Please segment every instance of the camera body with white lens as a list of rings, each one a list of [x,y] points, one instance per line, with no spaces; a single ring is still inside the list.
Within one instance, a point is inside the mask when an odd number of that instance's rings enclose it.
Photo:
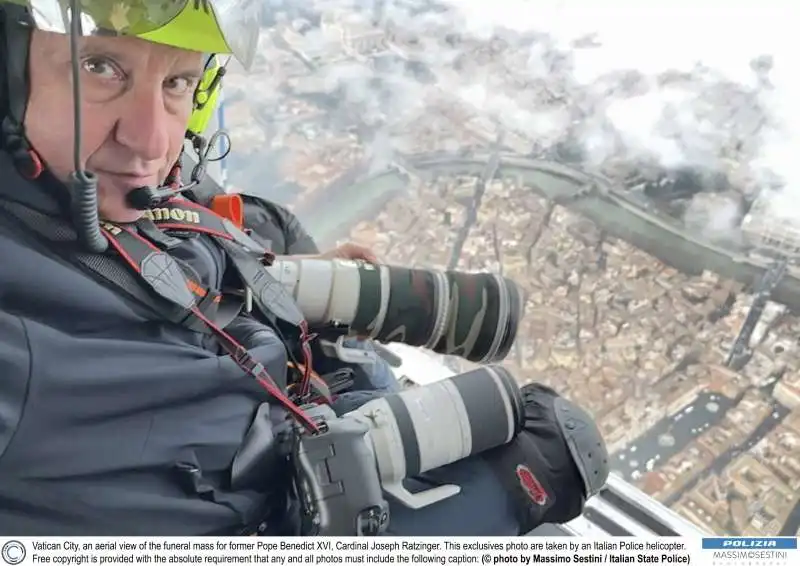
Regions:
[[[426,386],[414,388],[373,400],[339,418],[327,405],[307,406],[305,411],[318,425],[320,432],[311,434],[295,424],[287,438],[290,456],[295,472],[295,487],[302,508],[303,534],[345,536],[381,535],[391,522],[387,495],[406,507],[419,509],[458,494],[461,488],[456,485],[440,485],[413,494],[403,486],[403,480],[511,442],[521,430],[523,410],[520,392],[514,378],[501,366],[488,365]]]

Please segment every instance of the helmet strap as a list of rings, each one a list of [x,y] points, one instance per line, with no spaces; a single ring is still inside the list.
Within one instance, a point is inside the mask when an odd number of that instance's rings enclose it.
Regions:
[[[32,180],[40,176],[44,168],[42,162],[26,138],[23,125],[28,102],[29,92],[28,57],[32,33],[26,9],[20,5],[6,3],[0,12],[0,24],[3,28],[5,42],[0,42],[0,76],[2,80],[0,96],[4,107],[4,114],[0,131],[0,145],[12,158],[19,173]]]

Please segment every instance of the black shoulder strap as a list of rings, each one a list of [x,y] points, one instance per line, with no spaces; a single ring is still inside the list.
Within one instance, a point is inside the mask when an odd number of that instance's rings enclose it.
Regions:
[[[174,259],[143,237],[135,235],[135,231],[104,222],[101,226],[106,233],[106,237],[115,249],[128,265],[136,264],[140,266],[137,271],[158,295],[181,309],[172,315],[171,320],[195,331],[208,331],[205,319],[212,320],[219,325],[219,321],[215,320],[218,308],[221,301],[221,294],[204,286],[190,277]],[[192,308],[196,306],[204,318],[197,317]],[[160,255],[153,256],[152,249],[159,250]],[[161,258],[163,266],[158,263],[155,257]],[[170,295],[165,293],[165,289],[171,289]]]
[[[191,201],[173,198],[146,212],[147,217],[163,230],[179,232],[197,232],[209,235],[216,240],[236,269],[246,289],[261,313],[273,321],[277,319],[296,329],[297,339],[305,359],[302,393],[307,396],[313,384],[311,377],[311,361],[312,355],[309,342],[313,337],[309,332],[306,320],[294,300],[280,283],[271,276],[264,266],[275,258],[259,244],[227,219],[202,206]]]
[[[273,256],[259,244],[227,219],[204,207],[190,201],[173,199],[164,203],[158,208],[147,211],[147,215],[161,230],[179,232],[197,232],[210,235],[226,253],[239,274],[243,282],[249,289],[255,302],[265,316],[278,319],[300,330],[305,326],[305,319],[295,302],[282,285],[269,274],[263,267],[273,261]]]
[[[263,365],[255,360],[244,347],[201,312],[195,298],[195,291],[174,258],[129,228],[108,223],[101,223],[101,229],[111,245],[134,272],[158,294],[170,302],[190,311],[196,318],[203,322],[218,340],[220,344],[243,371],[255,379],[275,400],[279,402],[307,429],[314,432],[319,431],[316,423],[301,409],[290,400],[276,384]]]

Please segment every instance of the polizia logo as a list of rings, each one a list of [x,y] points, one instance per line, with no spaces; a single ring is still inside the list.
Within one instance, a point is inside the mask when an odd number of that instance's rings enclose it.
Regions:
[[[702,549],[749,550],[793,550],[797,549],[797,538],[787,537],[714,537],[712,538],[703,538],[702,545]]]
[[[776,540],[760,539],[731,539],[727,540],[724,540],[722,544],[723,548],[777,548],[778,544]]]

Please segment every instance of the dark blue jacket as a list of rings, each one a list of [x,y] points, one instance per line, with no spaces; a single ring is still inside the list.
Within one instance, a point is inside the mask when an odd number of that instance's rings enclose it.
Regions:
[[[259,387],[203,335],[162,320],[158,313],[127,297],[67,257],[78,249],[63,217],[57,194],[17,176],[4,154],[0,156],[0,360],[0,531],[7,535],[182,535],[232,532],[259,517],[267,497],[253,492],[232,492],[229,487],[229,467],[258,406],[266,400]],[[191,238],[175,254],[207,269],[200,276],[211,288],[219,285],[225,265],[222,254],[205,238]],[[264,344],[251,352],[273,376],[285,379],[286,349],[270,334]],[[61,240],[56,244],[47,243],[6,213],[10,207]]]

